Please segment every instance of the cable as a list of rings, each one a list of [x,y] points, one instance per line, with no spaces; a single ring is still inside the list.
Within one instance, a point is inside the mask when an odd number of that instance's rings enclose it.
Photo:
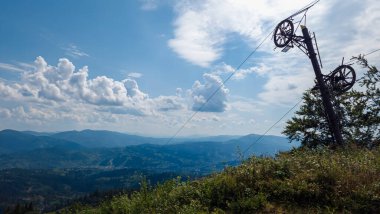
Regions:
[[[285,19],[291,19],[293,17],[298,15],[306,10],[306,11],[312,7],[320,1],[321,0],[317,0],[313,2],[312,2],[305,6],[301,9],[294,13],[290,16],[287,18]]]
[[[233,76],[246,62],[262,45],[273,33],[276,25],[271,28],[273,29],[259,44],[239,65],[236,68],[220,85],[207,99],[196,112],[195,110],[194,112],[185,122],[174,134],[165,144],[166,145],[170,143],[184,128],[198,113],[198,112],[202,110],[210,100],[214,97],[216,93],[220,91],[220,90]],[[300,10],[299,10],[291,16],[294,16],[302,12],[303,10],[308,9],[313,6],[321,0],[317,0],[305,6]]]
[[[249,151],[249,150],[253,145],[254,144],[260,141],[272,128],[276,125],[287,115],[296,107],[303,101],[303,99],[299,99],[301,100],[299,101],[291,108],[278,120],[270,127],[261,135],[252,143],[251,143],[243,153],[243,159],[245,154],[245,153]]]
[[[165,145],[169,144],[183,129],[194,117],[197,113],[205,107],[205,106],[212,98],[221,88],[222,86],[226,84],[226,82],[230,80],[233,76],[246,62],[262,45],[269,37],[273,34],[274,30],[272,30],[261,42],[235,69],[209,97],[201,106],[198,110],[193,113],[185,122],[175,133],[166,143]],[[251,148],[253,144],[258,142],[259,141],[276,125],[287,115],[297,106],[298,106],[301,101],[302,103],[302,99],[298,102],[290,109],[277,121],[270,127],[259,137],[251,144],[249,146],[243,153],[243,158],[245,154]],[[321,0],[317,0],[313,2],[304,7],[300,10],[295,13],[291,16],[289,17],[292,17],[299,14],[303,11],[308,9],[313,6]],[[272,29],[276,26],[272,27],[272,28]]]
[[[362,57],[364,57],[375,53],[379,51],[380,51],[380,47],[379,49],[376,49],[367,53],[368,54],[363,54]],[[348,62],[354,61],[356,59],[351,58]]]
[[[197,111],[195,111],[175,133],[165,144],[166,145],[170,143],[183,129],[194,117],[198,112],[200,112],[213,97],[218,92],[219,92],[223,85],[225,85],[233,76],[247,61],[262,45],[273,33],[274,30],[272,30],[259,44],[243,61],[239,64],[236,68],[220,85],[208,98],[201,106]],[[273,26],[272,29],[274,28]]]
[[[368,53],[363,55],[363,57],[366,56],[370,55],[378,51],[380,51],[380,47],[379,49],[377,49]]]
[[[271,126],[262,134],[253,142],[247,147],[242,154],[242,158],[244,159],[244,156],[254,144],[260,141],[271,129],[275,126],[285,117],[295,108],[304,100],[302,99],[301,99],[291,108],[279,119]],[[220,162],[218,163],[213,163],[209,165],[204,166],[206,167],[211,167],[215,166],[215,168]],[[238,162],[240,158],[241,157],[237,157],[235,160],[229,161],[227,161],[231,163],[235,162]]]

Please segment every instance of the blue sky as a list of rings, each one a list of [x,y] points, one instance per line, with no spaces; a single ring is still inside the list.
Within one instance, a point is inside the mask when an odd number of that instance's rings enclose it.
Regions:
[[[273,42],[269,38],[239,71],[234,70],[274,27],[277,23],[310,2],[305,0],[285,1],[261,0],[196,1],[178,0],[105,1],[97,0],[37,0],[33,1],[3,0],[0,4],[1,11],[0,16],[0,105],[1,129],[53,131],[92,129],[102,129],[156,136],[171,136],[196,112],[195,116],[178,135],[205,135],[262,133],[276,121],[300,99],[304,90],[313,86],[314,77],[308,58],[295,48],[285,54],[274,48]],[[316,32],[324,66],[323,72],[327,73],[338,65],[342,58],[369,52],[379,46],[380,30],[372,26],[380,26],[380,3],[374,0],[354,1],[344,1],[333,0],[320,2],[308,12],[308,28]],[[279,135],[290,114],[269,133]],[[218,87],[222,87],[200,112],[199,108]],[[368,57],[371,64],[379,65],[379,54],[374,54]],[[235,71],[233,76],[224,86],[222,81]],[[358,66],[358,75],[362,72]]]

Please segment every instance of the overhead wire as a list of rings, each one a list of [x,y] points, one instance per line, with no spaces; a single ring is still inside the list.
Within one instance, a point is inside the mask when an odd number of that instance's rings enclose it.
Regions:
[[[271,126],[262,134],[252,143],[248,146],[242,154],[244,158],[245,153],[249,151],[249,150],[253,145],[261,140],[268,132],[280,122],[294,109],[304,100],[302,99],[301,99],[292,107],[279,119]]]
[[[380,47],[379,49],[374,50],[368,53],[363,55],[363,56],[367,56],[379,51],[380,51]]]
[[[320,1],[321,0],[317,0],[313,2],[312,2],[305,6],[301,9],[294,13],[290,16],[286,19],[289,19],[293,17],[298,15],[306,10],[307,10],[312,7]]]
[[[245,153],[249,151],[249,150],[253,145],[254,144],[260,141],[271,129],[275,126],[287,115],[297,106],[301,103],[303,99],[302,99],[299,101],[291,108],[278,120],[270,127],[261,135],[251,144],[247,148],[242,154],[244,158]],[[379,49],[374,50],[366,54],[363,54],[363,56],[367,56],[377,52],[380,51],[380,47]]]
[[[379,49],[376,49],[367,53],[362,55],[362,57],[364,57],[375,53],[379,51],[380,51],[380,47]],[[347,62],[355,61],[354,60],[356,59],[352,58]]]
[[[252,143],[246,148],[242,154],[243,159],[244,157],[244,156],[251,148],[254,144],[258,142],[274,127],[280,122],[295,108],[304,100],[302,99],[301,99],[292,107],[279,119],[270,127],[262,134]],[[379,49],[374,50],[366,54],[363,54],[363,57],[366,56],[370,55],[379,51],[380,51],[380,47]],[[234,160],[237,161],[238,159]]]
[[[206,100],[200,107],[196,110],[174,134],[167,142],[166,144],[169,144],[185,127],[206,105],[215,95],[217,93],[221,90],[221,89],[233,76],[247,61],[263,44],[273,33],[274,30],[272,30],[259,44],[234,70],[219,86]]]
[[[241,157],[237,157],[237,158],[231,161],[227,161],[231,163],[232,163],[241,161],[239,160],[240,158],[244,159],[245,154],[249,151],[254,144],[259,142],[268,132],[280,122],[291,112],[304,100],[302,99],[301,99],[294,105],[285,113],[271,126],[262,133],[264,134],[262,134],[256,138],[256,140],[251,143],[241,154],[242,154]],[[217,164],[219,163],[213,163],[209,165],[205,167],[204,165],[203,168],[217,167]]]
[[[274,127],[280,122],[293,110],[304,100],[302,99],[300,99],[296,104],[289,109],[286,113],[282,115],[280,119],[279,119],[262,134],[243,151],[245,152],[242,152],[242,157],[244,160],[244,155],[249,151],[254,144],[258,142]],[[259,46],[241,63],[235,71],[236,71],[247,61],[249,57],[253,55],[253,54],[262,44],[266,39],[267,39],[268,35]],[[309,7],[309,8],[319,2],[319,0],[316,1],[304,7],[305,8],[298,11],[300,11],[304,10]],[[370,55],[379,51],[380,51],[380,47],[379,49],[376,49],[366,54],[363,54],[363,57],[366,56]],[[234,74],[233,72],[223,83],[227,82]],[[301,12],[296,12],[295,14],[299,14]],[[235,159],[234,162],[239,160],[240,159]],[[269,35],[273,33],[273,31],[269,34]],[[295,15],[293,14],[293,15],[289,17],[291,17]],[[353,59],[349,60],[352,61]]]
[[[191,116],[175,133],[168,141],[167,144],[171,142],[187,124],[188,123],[192,120],[197,113],[204,108],[204,107],[221,88],[224,85],[230,80],[233,76],[246,62],[262,45],[269,37],[269,36],[273,34],[274,30],[272,30],[261,42],[236,68],[223,82],[208,98],[197,111],[194,112]],[[284,114],[262,134],[246,148],[242,154],[243,159],[244,155],[251,149],[254,144],[258,142],[274,127],[280,122],[291,112],[304,100],[302,99],[301,99],[294,105]],[[291,17],[296,15],[302,13],[302,11],[306,9],[306,10],[313,6],[320,1],[318,0],[317,0],[304,7],[300,10],[292,15]],[[380,51],[380,49],[375,50],[363,55],[363,56],[367,56],[372,54],[378,51]],[[235,159],[234,162],[239,160]],[[211,165],[209,166],[215,165],[215,163]]]
[[[174,138],[178,136],[178,135],[186,126],[207,104],[221,89],[234,75],[247,61],[252,55],[256,53],[256,52],[271,35],[273,34],[275,25],[270,29],[273,29],[256,47],[236,68],[234,70],[219,86],[206,100],[198,109],[194,111],[191,115],[180,127],[168,140],[165,144],[166,145],[173,141]],[[316,0],[303,7],[292,15],[293,17],[296,14],[302,13],[302,11],[309,8],[313,6],[321,0]]]

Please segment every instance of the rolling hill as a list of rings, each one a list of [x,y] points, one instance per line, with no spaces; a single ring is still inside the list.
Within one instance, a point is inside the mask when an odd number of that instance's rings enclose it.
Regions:
[[[242,136],[226,136],[204,137],[182,138],[174,140],[172,144],[165,144],[168,140],[164,138],[151,138],[106,131],[96,131],[90,130],[55,133],[23,132],[11,130],[2,130],[0,134],[0,182],[2,189],[0,193],[0,208],[20,202],[25,203],[31,202],[38,203],[40,208],[52,209],[59,200],[71,200],[85,195],[97,189],[107,190],[114,189],[133,188],[140,182],[142,177],[146,176],[153,181],[162,181],[180,175],[197,177],[220,171],[227,166],[235,166],[242,160],[252,155],[261,156],[273,156],[279,151],[287,151],[297,144],[288,144],[285,138],[273,136],[265,136],[260,141],[256,142],[260,136],[254,135]],[[11,198],[6,195],[12,194]]]
[[[0,154],[4,154],[18,152],[26,152],[38,149],[50,148],[69,149],[77,149],[82,146],[71,141],[53,138],[48,136],[37,136],[17,131],[13,130],[4,130],[0,132]]]

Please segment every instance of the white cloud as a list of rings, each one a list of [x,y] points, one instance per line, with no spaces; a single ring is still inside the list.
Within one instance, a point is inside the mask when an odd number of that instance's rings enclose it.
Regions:
[[[173,128],[179,128],[192,113],[204,105],[203,109],[197,114],[198,118],[181,133],[194,134],[195,132],[208,134],[213,133],[245,133],[262,131],[264,118],[274,122],[283,111],[283,105],[293,105],[300,98],[303,91],[313,85],[314,75],[309,59],[295,47],[287,53],[273,52],[273,42],[268,40],[241,70],[236,71],[231,65],[220,62],[232,38],[244,42],[253,49],[278,21],[310,2],[306,0],[286,1],[263,0],[259,1],[231,0],[222,1],[212,0],[179,0],[175,7],[174,36],[168,42],[169,47],[182,58],[191,63],[204,67],[211,66],[210,74],[204,74],[204,80],[196,81],[190,90],[178,89],[174,96],[160,96],[152,98],[138,87],[139,73],[130,73],[126,80],[115,80],[106,76],[90,78],[88,67],[76,68],[68,59],[61,59],[57,66],[48,65],[42,57],[37,59],[34,65],[17,63],[15,65],[4,63],[0,64],[1,69],[23,73],[21,82],[12,83],[0,80],[0,115],[8,119],[6,124],[13,122],[36,124],[39,120],[42,128],[44,123],[65,129],[69,126],[74,128],[93,127],[103,128],[106,124],[108,129],[133,131],[148,130],[154,134],[173,134]],[[354,1],[341,1],[333,0],[320,2],[308,12],[308,26],[310,31],[315,31],[324,64],[323,72],[327,73],[339,64],[343,56],[347,58],[360,53],[366,53],[378,47],[380,35],[379,25],[380,19],[380,3],[374,0]],[[220,76],[231,74],[235,72],[232,80],[241,80],[254,73],[260,75],[259,81],[253,83],[263,90],[253,96],[251,100],[241,100],[232,98],[227,89],[222,83]],[[231,121],[255,124],[255,130],[250,130],[243,126],[237,131]],[[71,57],[79,57],[89,55],[74,45]],[[205,100],[221,86],[221,90],[205,105]],[[370,63],[379,63],[378,54],[373,54]],[[214,125],[215,121],[222,125],[220,129]],[[211,123],[207,130],[203,125],[207,122]],[[215,118],[211,112],[219,112]],[[153,3],[151,9],[155,9]]]
[[[11,117],[11,113],[10,110],[9,110],[5,108],[0,108],[0,118],[10,118]]]
[[[289,105],[295,104],[301,97],[300,95],[308,88],[312,87],[313,83],[312,78],[313,80],[313,75],[310,71],[304,70],[306,72],[300,72],[296,74],[288,75],[275,75],[270,77],[268,82],[264,86],[264,91],[259,94],[258,97],[265,102],[269,104],[273,104],[282,105],[282,104]]]
[[[136,72],[132,72],[128,74],[128,77],[135,78],[137,79],[142,77],[143,75],[140,73]]]
[[[139,90],[139,88],[136,81],[132,79],[127,79],[123,81],[125,87],[128,91],[128,97],[134,98],[139,100],[143,100],[148,98],[148,95]]]
[[[185,108],[184,102],[180,97],[176,96],[160,96],[158,97],[153,99],[154,104],[159,111],[167,112],[168,111],[176,110],[180,110]]]
[[[91,109],[96,109],[103,112],[108,111],[117,114],[128,114],[140,116],[154,114],[155,111],[169,111],[182,109],[183,105],[179,99],[175,96],[161,96],[151,100],[148,95],[140,90],[135,79],[127,79],[120,81],[104,76],[98,76],[89,80],[89,70],[87,65],[77,71],[72,62],[65,58],[59,59],[57,66],[48,65],[44,58],[40,56],[36,58],[33,67],[29,71],[22,73],[22,79],[20,83],[12,83],[0,82],[0,95],[6,99],[20,100],[33,99],[33,102],[44,104],[43,103],[55,104],[61,107],[63,106],[92,105]]]
[[[305,0],[291,1],[273,1],[269,0],[257,1],[232,0],[222,1],[211,0],[201,1],[189,1],[183,0],[178,2],[175,8],[177,15],[174,25],[174,36],[169,42],[169,46],[182,58],[196,65],[207,67],[221,59],[230,35],[235,39],[239,38],[253,49],[277,23],[310,2]],[[380,32],[379,28],[373,27],[380,22],[380,16],[377,12],[380,8],[380,2],[373,0],[343,2],[335,0],[331,1],[321,1],[309,10],[307,22],[310,31],[316,32],[324,68],[325,75],[339,64],[343,56],[347,59],[354,55],[367,52],[377,48],[375,44],[379,44]],[[247,64],[252,63],[253,58],[255,64],[237,71],[231,65],[220,63],[212,73],[219,75],[235,72],[233,79],[243,79],[251,73],[256,73],[267,79],[262,91],[258,96],[262,101],[273,104],[289,104],[301,96],[302,92],[313,85],[314,75],[309,59],[296,48],[287,53],[273,52],[274,44],[268,39]],[[379,63],[376,56],[372,55],[368,57],[374,60],[375,65]],[[265,54],[264,58],[260,52]]]
[[[269,0],[257,1],[235,0],[217,1],[219,0],[195,1],[190,1],[184,0],[178,2],[175,8],[178,16],[174,23],[174,38],[168,41],[169,46],[181,57],[192,63],[200,66],[207,67],[222,56],[223,52],[223,46],[228,39],[228,35],[232,34],[240,35],[243,40],[247,40],[252,46],[264,37],[265,30],[276,22],[280,20],[292,11],[308,3],[306,0],[286,1],[273,1]]]
[[[308,12],[308,26],[309,30],[316,33],[322,60],[324,66],[322,72],[326,74],[335,69],[341,62],[343,56],[346,62],[353,56],[367,52],[373,48],[377,48],[375,44],[379,44],[380,32],[379,28],[373,27],[375,23],[380,23],[380,14],[375,12],[380,9],[380,5],[379,1],[368,0],[364,1],[348,1],[344,2],[338,1],[321,1]],[[296,48],[286,53],[272,54],[273,59],[263,61],[271,70],[268,74],[268,80],[264,87],[264,91],[258,95],[264,101],[273,104],[294,104],[300,99],[302,92],[314,85],[313,81],[315,77],[309,58]],[[370,63],[378,65],[378,56],[369,56],[374,58],[370,59]],[[362,69],[356,67],[357,75],[360,75]],[[296,32],[300,35],[302,33]]]
[[[2,82],[0,82],[0,95],[2,98],[15,97],[17,96],[17,92],[14,87],[9,86]]]
[[[80,49],[77,45],[73,44],[70,44],[66,47],[61,48],[64,50],[65,50],[65,55],[70,56],[74,58],[87,57],[89,57],[89,54]]]
[[[176,95],[179,97],[183,96],[182,95],[183,89],[181,88],[176,88]]]
[[[188,90],[193,102],[192,107],[191,107],[193,111],[212,112],[224,112],[227,108],[227,97],[229,90],[224,86],[223,82],[220,77],[213,74],[207,73],[203,75],[204,83],[203,85],[200,81],[196,81],[193,85],[191,90]]]
[[[5,81],[0,81],[0,94],[2,98],[0,104],[0,117],[4,119],[0,128],[7,128],[30,129],[24,127],[31,127],[35,130],[60,130],[75,129],[92,128],[118,130],[124,130],[140,132],[148,127],[152,133],[159,134],[163,130],[170,134],[173,127],[179,124],[192,112],[187,108],[189,97],[182,97],[182,89],[176,89],[177,95],[169,96],[159,96],[151,99],[147,93],[140,90],[137,81],[133,79],[127,79],[119,81],[105,76],[90,77],[87,65],[77,70],[72,62],[64,58],[59,60],[57,66],[49,65],[43,57],[37,57],[32,67],[21,75],[21,80],[17,82]]]
[[[256,112],[261,111],[261,110],[258,104],[251,100],[243,99],[242,100],[241,98],[236,101],[231,102],[231,108],[241,112]]]
[[[233,72],[233,76],[230,78],[233,80],[242,80],[246,78],[249,74],[255,73],[258,75],[262,76],[266,74],[271,71],[270,68],[263,63],[257,63],[257,65],[250,67],[237,70],[230,65],[229,65],[225,63],[221,63],[221,64],[216,66],[211,73],[218,75],[222,75],[227,74],[231,75]]]
[[[2,70],[14,72],[25,72],[25,68],[24,70],[22,67],[10,64],[4,63],[0,63],[0,69]]]

